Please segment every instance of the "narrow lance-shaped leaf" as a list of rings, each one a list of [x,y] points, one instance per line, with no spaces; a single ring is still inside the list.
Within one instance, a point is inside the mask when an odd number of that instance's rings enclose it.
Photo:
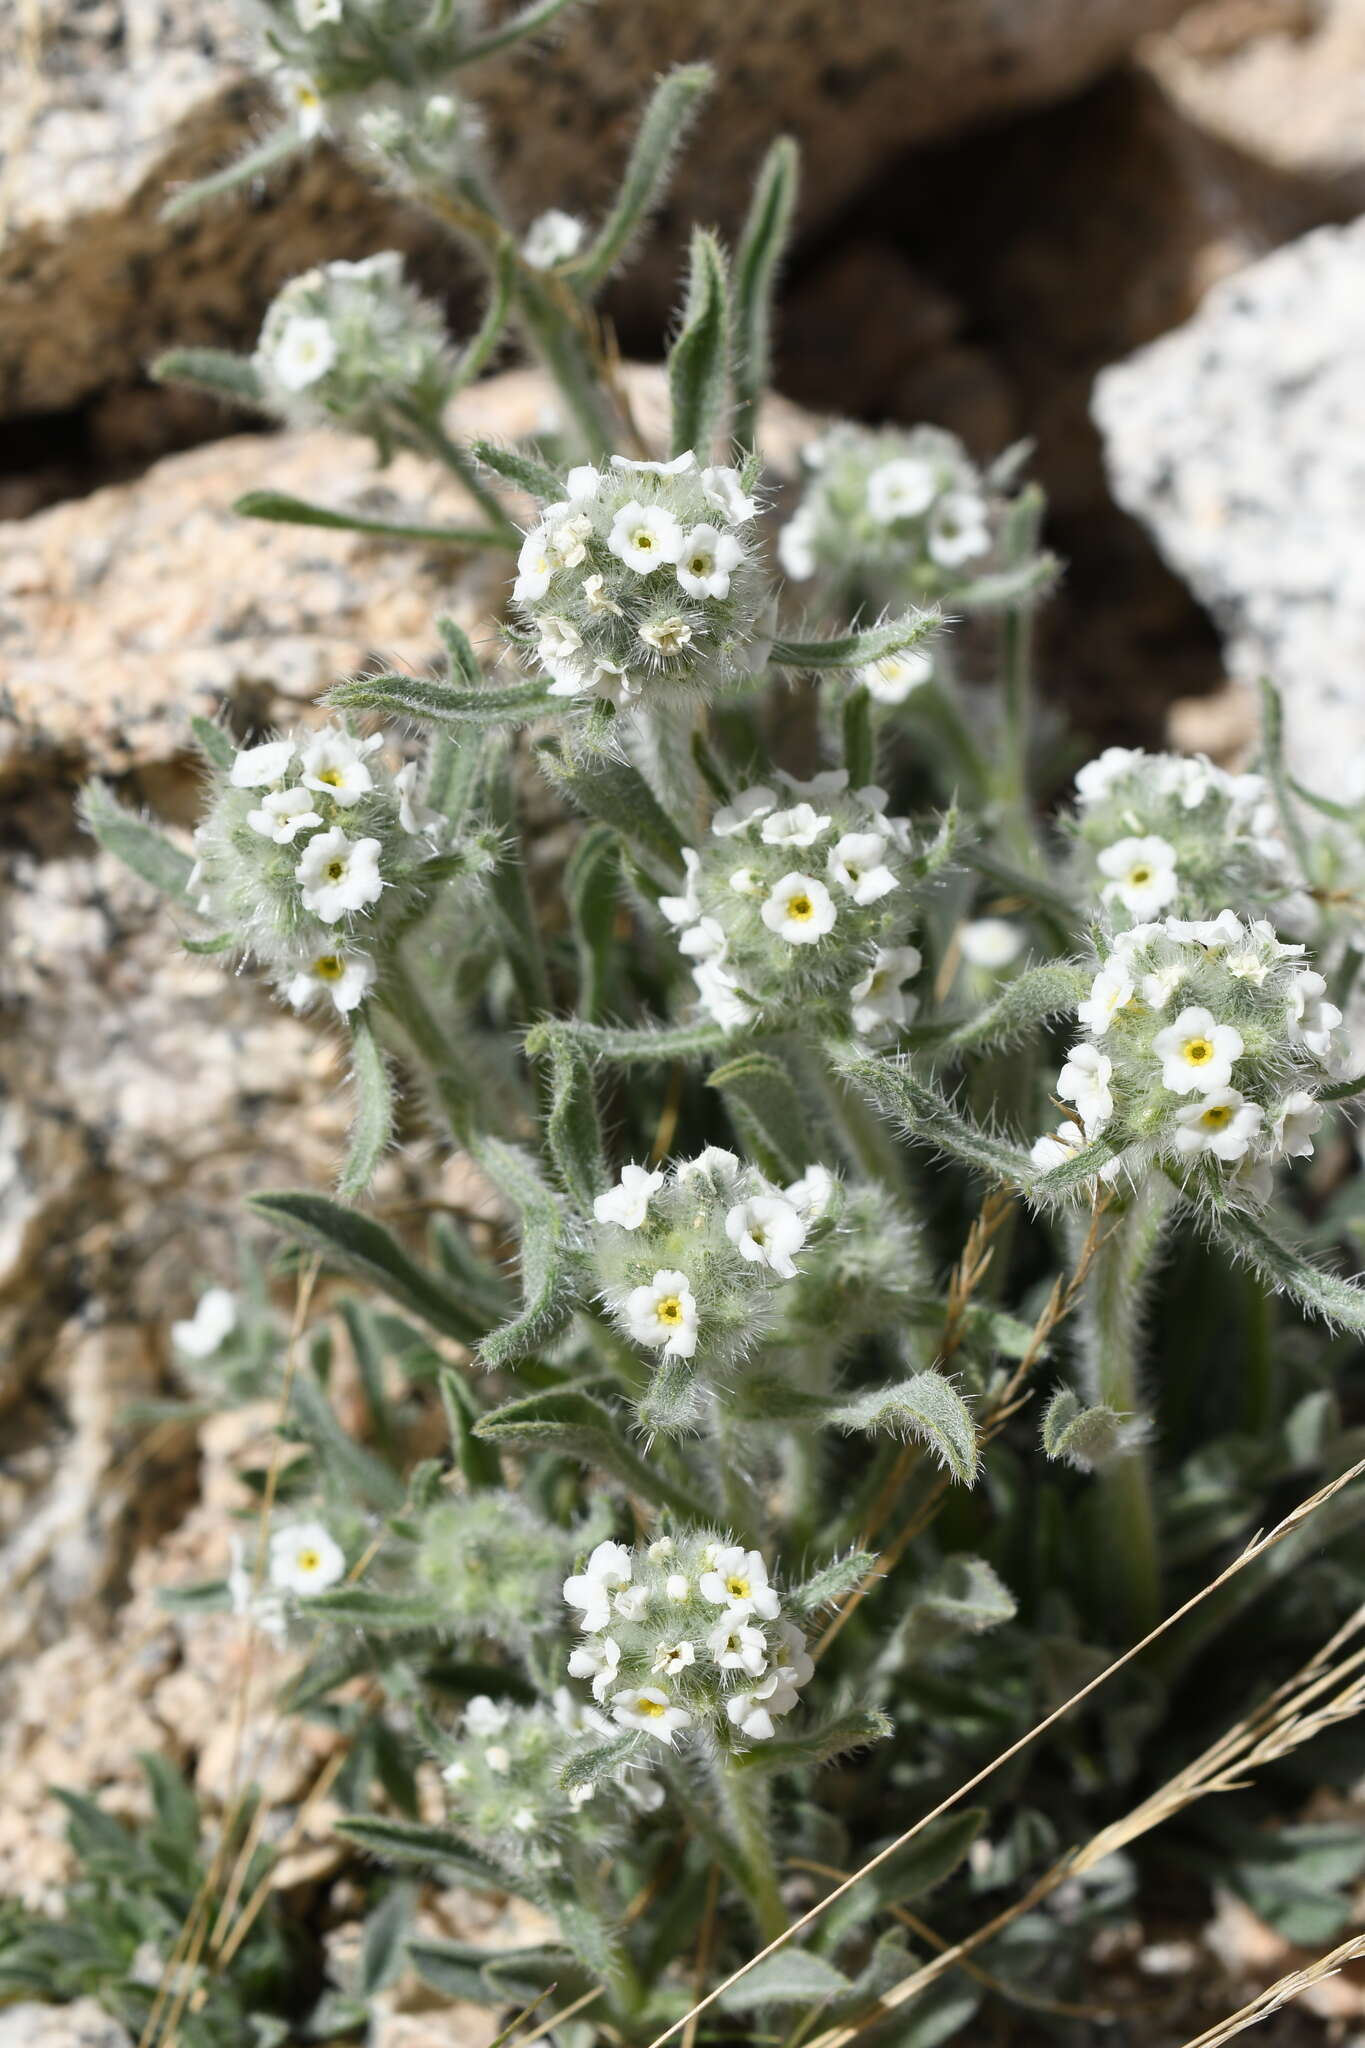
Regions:
[[[676,887],[681,871],[682,840],[676,827],[633,764],[612,753],[569,755],[553,741],[546,741],[538,748],[537,757],[542,771],[561,793],[588,814],[616,828],[649,873],[666,887]]]
[[[1010,1047],[1051,1018],[1072,1012],[1087,993],[1089,978],[1084,971],[1060,961],[1029,968],[1005,984],[997,998],[964,1022],[925,1034],[937,1051],[949,1053],[973,1052]]]
[[[482,36],[470,42],[461,52],[457,61],[462,66],[476,62],[512,44],[534,35],[549,25],[574,0],[528,0],[528,4]]]
[[[624,1066],[707,1060],[733,1046],[733,1040],[718,1025],[707,1023],[669,1027],[614,1028],[556,1021],[533,1027],[526,1040],[527,1051],[534,1056],[548,1048],[551,1034],[564,1031],[594,1058]]]
[[[681,329],[668,355],[667,371],[671,405],[671,454],[675,457],[693,449],[704,463],[725,427],[729,388],[729,331],[727,275],[724,253],[713,235],[698,227],[692,234],[688,291]]]
[[[708,1078],[708,1086],[723,1093],[731,1119],[754,1160],[770,1178],[784,1183],[798,1179],[818,1155],[809,1130],[806,1112],[791,1075],[775,1056],[761,1052],[747,1052],[715,1069]]]
[[[1319,1267],[1279,1236],[1265,1216],[1254,1216],[1227,1206],[1212,1212],[1196,1212],[1209,1233],[1221,1238],[1267,1285],[1290,1296],[1309,1313],[1337,1329],[1365,1334],[1365,1287]]]
[[[582,1293],[581,1258],[566,1245],[562,1203],[545,1184],[528,1155],[495,1139],[481,1138],[470,1148],[479,1165],[516,1207],[519,1215],[522,1306],[517,1316],[488,1335],[479,1347],[479,1360],[488,1370],[502,1368],[538,1349],[561,1331],[570,1319]]]
[[[268,173],[303,150],[307,142],[296,126],[285,124],[219,171],[182,187],[162,207],[159,218],[166,224],[185,217],[208,202]]]
[[[477,1435],[495,1444],[554,1450],[582,1459],[617,1478],[631,1492],[661,1507],[668,1507],[688,1519],[705,1522],[713,1518],[715,1509],[668,1478],[655,1462],[642,1459],[627,1441],[623,1426],[606,1407],[586,1393],[570,1388],[534,1394],[490,1412],[477,1425]]]
[[[439,1631],[448,1623],[448,1610],[438,1596],[369,1587],[343,1585],[299,1601],[300,1612],[309,1619],[384,1633]]]
[[[856,790],[874,782],[876,762],[870,711],[870,694],[863,684],[850,691],[843,708],[844,761],[848,771],[850,785]]]
[[[733,1758],[734,1767],[747,1772],[765,1773],[784,1769],[807,1770],[862,1749],[891,1735],[894,1725],[889,1716],[875,1709],[857,1709],[835,1716],[798,1736],[766,1741]]]
[[[175,901],[187,904],[189,877],[194,865],[190,856],[172,843],[160,830],[119,803],[104,782],[91,780],[81,792],[80,815],[86,828],[104,849],[114,855],[135,874]]]
[[[601,1129],[595,1096],[592,1065],[584,1048],[561,1034],[551,1040],[551,1106],[546,1128],[547,1145],[564,1188],[579,1210],[590,1215],[594,1198],[602,1190],[606,1180]]]
[[[274,522],[343,531],[352,531],[388,538],[428,542],[462,548],[510,546],[508,534],[488,528],[469,526],[445,526],[385,519],[332,509],[280,491],[254,490],[236,499],[233,509],[238,515]]]
[[[830,1044],[827,1054],[835,1070],[862,1092],[883,1115],[899,1123],[905,1134],[960,1160],[983,1173],[1017,1187],[1034,1187],[1039,1179],[1025,1151],[991,1135],[951,1105],[938,1090],[917,1079],[905,1061],[868,1054],[850,1042]]]
[[[1305,876],[1314,874],[1315,866],[1307,836],[1294,802],[1284,757],[1284,726],[1282,701],[1279,693],[1268,678],[1262,677],[1260,685],[1262,745],[1261,767],[1274,796],[1282,827],[1294,856],[1298,871]]]
[[[977,1436],[972,1416],[963,1398],[942,1374],[928,1369],[896,1385],[862,1391],[850,1400],[830,1406],[828,1422],[849,1430],[890,1434],[923,1442],[960,1483],[971,1485],[977,1473]]]
[[[772,306],[778,270],[789,238],[797,195],[799,155],[795,142],[785,135],[774,142],[763,161],[737,251],[733,271],[732,357],[736,399],[734,433],[742,448],[756,446],[759,405],[770,378],[770,339]]]
[[[438,1376],[438,1384],[456,1463],[470,1489],[500,1486],[503,1482],[501,1459],[495,1447],[475,1435],[480,1412],[470,1388],[455,1368],[442,1367]]]
[[[943,620],[936,608],[911,613],[880,625],[818,640],[774,640],[770,659],[775,666],[812,670],[846,670],[864,666],[915,647],[939,630]]]
[[[380,1291],[432,1327],[465,1343],[476,1343],[486,1327],[437,1276],[419,1267],[381,1224],[323,1195],[305,1191],[283,1191],[250,1197],[250,1207],[288,1237],[321,1254],[329,1264],[377,1287]]]
[[[430,1866],[441,1865],[456,1871],[464,1882],[478,1889],[504,1892],[515,1887],[510,1884],[508,1875],[452,1830],[433,1825],[376,1816],[347,1816],[335,1822],[335,1831],[386,1861]]]
[[[643,118],[614,203],[598,233],[582,256],[564,269],[583,294],[591,297],[624,257],[664,192],[672,162],[700,103],[713,84],[714,73],[708,64],[681,66],[666,74],[656,87]]]
[[[394,1125],[394,1101],[392,1083],[387,1063],[376,1038],[367,1006],[362,1006],[350,1014],[351,1068],[355,1102],[347,1159],[339,1183],[339,1194],[349,1200],[362,1194],[369,1185],[381,1159],[392,1140]]]
[[[540,930],[534,915],[522,852],[518,799],[506,747],[493,751],[485,777],[485,792],[492,820],[501,835],[501,855],[489,875],[487,885],[496,925],[524,1013],[529,1017],[545,1012],[552,1004]]]
[[[554,472],[523,453],[481,438],[472,444],[472,452],[477,461],[516,488],[544,503],[557,502],[562,496],[562,483]]]
[[[563,703],[534,682],[462,690],[431,678],[392,672],[354,678],[335,686],[325,698],[331,708],[378,711],[390,716],[408,717],[431,724],[465,728],[525,725],[548,715],[562,715]]]
[[[450,614],[439,614],[436,621],[436,626],[448,659],[451,681],[476,686],[482,685],[484,681],[482,668],[468,634]]]
[[[223,399],[231,403],[259,408],[264,405],[264,389],[251,358],[218,349],[185,347],[166,351],[152,363],[150,375],[159,383],[183,385]]]
[[[445,818],[453,836],[466,826],[479,801],[484,763],[484,729],[470,727],[457,737],[441,731],[431,738],[427,774],[427,803]]]
[[[511,302],[513,281],[517,259],[514,245],[508,239],[500,248],[494,266],[492,288],[482,321],[458,359],[454,381],[457,388],[462,388],[479,376],[487,366],[506,330]]]
[[[878,1564],[875,1555],[868,1551],[854,1550],[831,1560],[787,1593],[785,1602],[797,1615],[814,1616],[823,1609],[834,1606],[855,1590]]]
[[[210,719],[196,715],[190,720],[191,730],[196,743],[205,759],[210,765],[226,772],[231,770],[237,751],[230,735],[223,727]]]
[[[856,1887],[834,1903],[823,1917],[821,1945],[836,1950],[850,1931],[892,1906],[916,1902],[948,1879],[964,1860],[988,1819],[986,1808],[972,1808],[944,1816],[871,1872]]]
[[[579,980],[577,1014],[588,1023],[597,1022],[606,1006],[620,894],[621,874],[618,837],[613,827],[598,823],[584,832],[572,851],[564,872],[564,892],[577,952]]]

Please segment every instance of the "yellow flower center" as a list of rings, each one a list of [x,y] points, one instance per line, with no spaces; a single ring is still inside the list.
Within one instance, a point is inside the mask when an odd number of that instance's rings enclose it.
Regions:
[[[321,1561],[319,1552],[313,1547],[301,1549],[297,1556],[297,1566],[303,1573],[312,1574],[319,1569]]]
[[[636,529],[632,537],[632,545],[637,551],[650,552],[655,544],[653,534],[647,529]]]
[[[737,1575],[728,1576],[725,1582],[727,1594],[734,1599],[749,1598],[751,1587],[749,1579]]]
[[[699,577],[705,576],[709,572],[711,565],[709,558],[704,554],[698,553],[693,556],[689,565],[691,573]]]
[[[317,779],[321,782],[333,787],[342,787],[343,778],[340,770],[336,768],[324,768]]]
[[[670,1294],[659,1301],[656,1308],[657,1319],[662,1323],[672,1326],[680,1325],[683,1320],[683,1308],[680,1296]]]
[[[1207,1063],[1214,1057],[1214,1047],[1208,1038],[1198,1037],[1187,1041],[1183,1049],[1183,1056],[1189,1065],[1197,1067]]]
[[[1128,880],[1131,886],[1144,886],[1152,880],[1153,871],[1148,864],[1139,864],[1130,870]]]
[[[346,871],[345,862],[338,858],[328,862],[325,872],[326,878],[333,882],[337,882],[344,878]]]
[[[797,921],[808,921],[814,916],[814,906],[808,895],[803,892],[790,897],[787,906],[787,916]]]
[[[663,1716],[667,1710],[664,1702],[643,1695],[638,1697],[635,1704],[637,1712],[649,1718],[658,1718]]]
[[[344,972],[344,966],[340,957],[334,953],[316,957],[311,970],[317,978],[328,982],[340,980]]]
[[[1216,1130],[1223,1128],[1229,1123],[1232,1115],[1231,1107],[1225,1104],[1208,1106],[1199,1120],[1205,1128]]]

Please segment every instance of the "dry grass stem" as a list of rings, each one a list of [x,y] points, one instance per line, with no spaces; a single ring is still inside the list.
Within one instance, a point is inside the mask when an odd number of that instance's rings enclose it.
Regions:
[[[1347,1963],[1365,1957],[1365,1933],[1358,1933],[1310,1965],[1290,1973],[1264,1989],[1257,1997],[1216,2025],[1184,2044],[1184,2048],[1214,2048],[1279,2010],[1313,1985],[1334,1974]]]

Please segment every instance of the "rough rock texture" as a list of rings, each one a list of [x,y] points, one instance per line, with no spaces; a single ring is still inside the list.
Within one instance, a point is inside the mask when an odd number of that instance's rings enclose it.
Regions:
[[[9,241],[0,268],[0,415],[70,407],[87,394],[128,381],[169,336],[185,341],[243,340],[280,279],[321,256],[354,254],[393,242],[432,255],[431,229],[374,197],[326,150],[261,193],[167,228],[156,217],[168,186],[220,167],[271,118],[262,96],[246,79],[239,10],[227,0],[58,0],[49,8],[17,6],[0,23],[0,66],[18,82],[0,114],[0,151],[9,156]],[[475,87],[488,115],[491,151],[513,208],[529,217],[551,203],[591,210],[602,204],[648,83],[668,63],[709,57],[724,80],[678,185],[673,214],[735,223],[758,156],[773,132],[792,127],[807,150],[809,225],[827,218],[898,149],[993,114],[1060,95],[1117,60],[1141,33],[1174,19],[1189,0],[922,0],[909,10],[889,0],[848,0],[840,7],[748,0],[670,9],[603,0],[570,16],[552,49],[523,47],[482,66]],[[677,255],[670,237],[652,260],[656,285],[672,277]]]
[[[133,2048],[130,2035],[91,1998],[83,1998],[67,2006],[51,2007],[25,2001],[0,2011],[0,2048]]]
[[[1290,757],[1300,778],[1340,796],[1365,747],[1361,676],[1365,676],[1365,557],[1361,541],[1361,507],[1365,500],[1365,221],[1347,229],[1324,228],[1265,259],[1212,291],[1191,323],[1099,377],[1093,398],[1115,495],[1151,528],[1162,551],[1212,613],[1226,639],[1226,659],[1233,677],[1249,683],[1268,673],[1285,693]]]

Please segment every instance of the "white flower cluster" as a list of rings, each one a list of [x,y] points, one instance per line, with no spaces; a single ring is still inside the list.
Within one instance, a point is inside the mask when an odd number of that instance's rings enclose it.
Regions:
[[[799,506],[782,530],[777,548],[781,567],[794,582],[821,576],[844,583],[863,578],[876,602],[912,591],[921,595],[946,591],[977,574],[994,549],[999,504],[957,437],[936,427],[875,430],[843,423],[802,449],[807,476]],[[898,666],[884,678],[888,701],[895,702],[928,673],[925,656],[897,657]],[[873,695],[881,694],[866,674]]]
[[[384,448],[407,436],[400,406],[435,419],[451,391],[452,361],[443,314],[404,280],[402,255],[388,250],[357,262],[337,261],[313,269],[291,280],[278,294],[265,315],[253,360],[266,404],[298,426],[334,423],[375,437]]]
[[[763,664],[752,646],[770,590],[752,527],[758,508],[739,470],[699,466],[691,451],[669,462],[636,462],[617,455],[605,469],[586,465],[568,471],[562,498],[545,505],[520,550],[512,600],[536,637],[535,656],[555,695],[628,701],[647,691],[712,692]]]
[[[636,1551],[611,1541],[596,1546],[583,1571],[565,1580],[564,1599],[578,1614],[584,1641],[569,1655],[569,1675],[590,1681],[593,1697],[608,1709],[618,1727],[647,1734],[672,1747],[679,1736],[704,1733],[727,1744],[771,1739],[777,1719],[791,1711],[813,1670],[802,1630],[785,1618],[762,1555],[712,1532],[663,1537]]]
[[[481,11],[464,4],[431,7],[430,0],[257,0],[265,19],[265,62],[280,96],[306,138],[318,134],[334,120],[344,125],[378,95],[408,86],[413,78],[438,78],[452,69],[468,43]]]
[[[219,774],[210,810],[194,835],[197,860],[189,884],[197,908],[263,962],[295,1008],[326,996],[342,1015],[362,1004],[376,977],[373,941],[390,911],[410,909],[441,835],[441,821],[417,800],[415,763],[393,773],[381,759],[382,735],[361,739],[335,722],[310,735],[280,737],[238,751],[229,771]]]
[[[1312,1136],[1324,1113],[1314,1091],[1328,1075],[1341,1016],[1317,971],[1302,964],[1303,946],[1283,943],[1265,920],[1245,921],[1226,909],[1213,920],[1144,922],[1105,941],[1089,996],[1078,1011],[1088,1036],[1070,1049],[1055,1091],[1077,1114],[1032,1149],[1035,1166],[1055,1167],[1087,1141],[1104,1136],[1112,1153],[1103,1175],[1138,1174],[1156,1162],[1188,1187],[1213,1186],[1259,1201],[1269,1196],[1274,1162],[1312,1154]]]
[[[575,1754],[593,1748],[619,1732],[607,1718],[575,1700],[568,1687],[558,1687],[551,1703],[518,1708],[481,1694],[470,1699],[462,1714],[460,1734],[447,1745],[442,1773],[454,1817],[476,1843],[513,1869],[554,1873],[571,1843],[599,1847],[623,1814],[623,1802],[649,1812],[662,1803],[662,1787],[640,1771],[620,1771],[613,1779],[564,1788],[560,1776]]]
[[[1265,780],[1257,774],[1230,775],[1202,756],[1158,754],[1111,746],[1078,772],[1072,830],[1084,889],[1097,893],[1111,923],[1143,923],[1167,912],[1196,914],[1211,902],[1233,898],[1250,911],[1262,911],[1285,894],[1286,851],[1280,838],[1275,806]]]
[[[909,821],[886,815],[887,793],[873,786],[850,792],[846,770],[831,770],[804,782],[779,776],[780,785],[745,788],[714,814],[705,847],[685,850],[686,882],[682,895],[660,899],[660,910],[679,935],[679,949],[689,959],[701,1006],[723,1029],[741,1029],[766,1015],[789,1013],[815,999],[835,1001],[868,1043],[883,1043],[914,1018],[916,999],[905,990],[921,967],[921,956],[905,937],[915,901],[916,863]]]
[[[811,1166],[800,1180],[782,1189],[723,1148],[714,1147],[665,1171],[626,1166],[617,1185],[596,1199],[592,1254],[601,1296],[622,1332],[664,1359],[722,1368],[743,1356],[771,1322],[774,1291],[798,1276],[796,1260],[811,1239],[827,1234],[837,1214],[840,1190],[833,1176],[822,1166]]]
[[[375,162],[387,182],[408,193],[450,187],[479,164],[484,125],[478,110],[465,100],[447,91],[436,92],[405,86],[375,87],[354,105],[344,99],[334,110],[342,136],[364,157]]]

